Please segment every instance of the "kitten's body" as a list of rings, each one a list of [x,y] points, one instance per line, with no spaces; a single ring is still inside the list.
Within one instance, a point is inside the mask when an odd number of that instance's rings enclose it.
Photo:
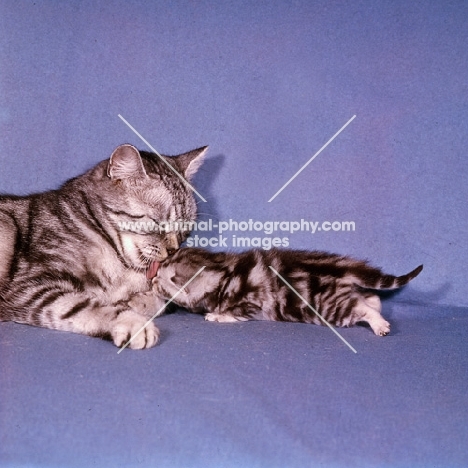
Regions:
[[[368,322],[375,334],[383,336],[389,333],[390,325],[382,318],[380,299],[374,292],[379,289],[394,289],[405,285],[421,271],[422,265],[405,276],[398,277],[387,275],[363,262],[347,257],[321,252],[316,252],[273,249],[269,251],[253,250],[238,254],[230,253],[212,253],[199,249],[183,248],[160,265],[157,275],[153,281],[153,293],[167,300],[178,294],[173,302],[194,312],[206,313],[205,318],[210,321],[229,322],[255,319],[260,320],[287,321],[323,324],[323,319],[335,326],[351,326],[358,322]],[[184,289],[180,290],[203,266],[205,267]],[[297,292],[323,318],[321,318],[295,293]],[[296,292],[294,292],[270,267],[282,276]]]
[[[0,320],[10,320],[27,324],[109,338],[119,347],[144,325],[147,319],[127,305],[131,298],[150,289],[151,284],[146,271],[177,249],[188,233],[181,232],[139,231],[122,231],[118,223],[187,220],[195,220],[196,206],[191,190],[155,155],[138,151],[130,145],[123,145],[116,149],[109,160],[103,161],[85,174],[67,182],[58,190],[24,197],[0,196]],[[177,157],[165,158],[182,176],[190,178],[199,167],[205,147]],[[156,327],[152,324],[131,343],[130,347],[141,348],[153,346],[157,341],[159,333]]]

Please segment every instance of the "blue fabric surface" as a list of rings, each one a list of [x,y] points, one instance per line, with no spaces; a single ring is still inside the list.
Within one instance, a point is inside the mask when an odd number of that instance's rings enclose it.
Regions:
[[[292,248],[316,248],[369,259],[393,273],[402,274],[424,262],[424,281],[417,284],[426,302],[468,306],[464,265],[468,263],[467,232],[468,165],[466,158],[468,120],[466,82],[468,71],[468,2],[461,0],[336,0],[204,0],[196,1],[132,0],[21,1],[0,3],[0,192],[19,194],[53,188],[110,155],[117,145],[127,142],[149,149],[117,116],[121,113],[160,153],[173,154],[210,144],[209,157],[196,180],[196,187],[208,202],[200,202],[200,210],[215,220],[328,221],[354,221],[356,230],[284,233]],[[271,203],[267,202],[354,114],[355,120]],[[229,246],[240,232],[226,232]],[[245,232],[245,236],[269,237],[263,233]],[[413,301],[413,290],[402,293]]]
[[[392,335],[376,338],[367,327],[338,330],[358,350],[355,355],[326,327],[301,324],[259,322],[220,324],[204,322],[202,317],[181,312],[159,318],[162,337],[161,346],[142,352],[123,351],[120,355],[110,343],[82,336],[7,323],[0,324],[1,415],[0,419],[1,467],[31,466],[247,467],[466,467],[468,463],[468,344],[468,313],[467,309],[416,306],[385,301],[384,312],[394,325]]]

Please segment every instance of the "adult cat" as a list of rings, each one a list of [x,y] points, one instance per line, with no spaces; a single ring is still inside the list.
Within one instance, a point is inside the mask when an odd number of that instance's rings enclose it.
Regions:
[[[178,249],[189,233],[181,231],[163,232],[156,230],[121,230],[122,223],[154,223],[180,220],[193,221],[196,217],[196,203],[191,189],[157,155],[140,151],[127,144],[118,147],[108,160],[103,161],[84,174],[68,181],[58,190],[23,197],[15,196],[0,196],[0,319],[111,339],[116,346],[121,346],[145,324],[147,319],[131,308],[128,303],[133,296],[149,290],[159,262]],[[174,157],[163,157],[180,175],[190,180],[200,166],[207,148],[205,147]],[[156,344],[160,332],[152,322],[129,344],[132,349],[148,348]]]

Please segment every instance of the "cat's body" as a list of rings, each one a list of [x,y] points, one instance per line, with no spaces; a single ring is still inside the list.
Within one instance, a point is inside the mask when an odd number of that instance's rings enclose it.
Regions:
[[[205,318],[210,321],[227,322],[241,321],[254,319],[261,320],[287,321],[323,324],[322,318],[330,324],[338,326],[351,326],[358,322],[368,322],[375,334],[383,336],[389,333],[390,325],[381,315],[381,302],[374,290],[398,288],[406,284],[422,270],[422,266],[401,277],[387,275],[363,262],[347,257],[322,252],[273,249],[269,251],[253,250],[241,253],[212,253],[196,248],[183,248],[161,264],[153,283],[154,296],[170,300],[176,293],[175,303],[193,312],[206,313]],[[181,289],[201,268],[205,267],[185,288]],[[153,309],[161,305],[152,303]],[[309,305],[321,316],[316,315]],[[291,285],[286,285],[283,279]]]
[[[166,166],[155,154],[140,152],[131,145],[122,145],[115,150],[110,159],[102,162],[86,173],[65,183],[60,189],[30,196],[0,196],[0,321],[7,320],[112,339],[117,346],[121,346],[144,325],[147,319],[127,305],[134,296],[148,291],[152,285],[147,272],[177,249],[188,233],[179,231],[174,232],[122,230],[121,225],[128,222],[193,221],[196,216],[196,205],[191,189]],[[206,147],[183,155],[163,158],[182,176],[189,180],[200,166]],[[158,340],[159,331],[152,323],[130,344],[133,349],[153,346]]]

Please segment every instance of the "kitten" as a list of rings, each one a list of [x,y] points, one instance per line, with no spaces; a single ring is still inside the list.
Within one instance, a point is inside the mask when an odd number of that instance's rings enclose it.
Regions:
[[[355,260],[349,257],[315,251],[278,250],[253,250],[240,253],[212,253],[196,248],[183,248],[161,264],[153,281],[153,295],[168,300],[178,292],[175,303],[193,312],[206,313],[205,319],[210,321],[231,322],[256,319],[261,320],[287,321],[323,324],[322,319],[273,272],[272,267],[330,324],[338,326],[351,326],[358,322],[367,322],[376,335],[385,336],[390,332],[390,325],[381,315],[381,302],[374,290],[399,288],[421,273],[422,265],[406,275],[398,277],[386,274],[362,261]],[[202,266],[206,267],[188,285],[181,289]],[[152,308],[162,305],[153,299]]]
[[[116,346],[124,345],[148,320],[131,308],[128,303],[133,296],[149,290],[158,265],[177,249],[189,232],[136,229],[122,230],[124,223],[140,224],[177,220],[194,221],[196,217],[196,203],[191,189],[156,155],[139,151],[131,145],[120,145],[107,160],[103,161],[84,174],[68,181],[58,190],[23,197],[15,196],[0,196],[0,319],[112,339]],[[174,157],[164,157],[165,161],[189,181],[195,173],[203,160],[205,147]],[[138,349],[154,346],[160,333],[154,324],[150,324],[129,346]]]

